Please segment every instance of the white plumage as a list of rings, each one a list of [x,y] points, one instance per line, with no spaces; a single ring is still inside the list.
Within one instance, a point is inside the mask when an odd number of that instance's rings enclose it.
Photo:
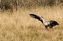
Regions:
[[[30,14],[30,16],[36,19],[37,19],[43,23],[46,28],[48,27],[53,28],[53,26],[59,25],[56,21],[52,20],[49,21],[45,19],[41,16],[36,15],[34,14]]]

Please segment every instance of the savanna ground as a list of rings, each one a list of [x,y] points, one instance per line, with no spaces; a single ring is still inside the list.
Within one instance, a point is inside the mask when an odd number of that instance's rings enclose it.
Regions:
[[[0,41],[63,41],[63,8],[61,7],[55,7],[57,6],[51,8],[47,7],[45,8],[41,7],[37,7],[30,9],[23,8],[19,8],[19,10],[15,11],[12,12],[14,13],[8,12],[0,12]],[[30,17],[29,14],[32,13],[43,16],[45,19],[50,20],[55,20],[60,24],[57,26],[55,26],[55,28],[47,30],[45,28],[43,24],[39,21],[35,19]]]

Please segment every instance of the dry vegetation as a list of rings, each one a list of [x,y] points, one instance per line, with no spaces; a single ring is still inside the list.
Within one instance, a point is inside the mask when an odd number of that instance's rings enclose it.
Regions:
[[[32,6],[30,5],[32,8],[30,8],[28,9],[28,8],[27,9],[25,5],[27,4],[24,4],[25,7],[22,8],[18,8],[18,10],[17,11],[13,10],[13,12],[9,12],[9,10],[6,11],[0,12],[0,41],[63,41],[63,8],[62,8],[63,6],[52,6],[52,7],[46,6],[46,7],[42,7],[42,6],[36,6],[34,5]],[[32,13],[43,16],[44,18],[48,20],[56,20],[60,24],[58,26],[55,26],[55,28],[47,30],[45,29],[44,25],[40,21],[36,20],[36,19],[32,18],[29,16],[30,13]],[[41,1],[38,2],[40,3]],[[25,2],[26,0],[24,0]],[[29,0],[26,1],[29,1]],[[21,2],[19,1],[19,2]],[[29,4],[28,5],[29,6]],[[34,2],[35,2],[35,1]],[[34,3],[33,3],[34,4]],[[34,7],[35,6],[35,7]]]
[[[20,9],[16,12],[15,10],[13,13],[7,12],[0,12],[0,41],[63,41],[63,15],[62,17],[63,13],[63,8],[56,7],[50,8],[49,7],[45,8],[40,7],[38,8],[27,9],[21,8],[23,9],[18,8]],[[60,25],[55,27],[55,28],[47,30],[46,30],[42,23],[37,20],[34,19],[29,16],[30,13],[33,13],[43,16],[45,19],[52,20],[52,19],[57,21]]]

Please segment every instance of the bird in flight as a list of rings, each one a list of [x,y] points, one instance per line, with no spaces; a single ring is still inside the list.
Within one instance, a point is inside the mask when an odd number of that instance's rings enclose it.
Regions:
[[[55,26],[60,24],[54,20],[49,20],[51,21],[46,20],[41,16],[39,16],[35,14],[29,14],[31,17],[36,19],[43,23],[43,24],[47,30],[48,26],[49,28],[53,28]]]

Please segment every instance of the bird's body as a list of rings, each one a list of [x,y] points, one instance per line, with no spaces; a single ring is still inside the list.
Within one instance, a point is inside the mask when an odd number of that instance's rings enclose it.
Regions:
[[[47,28],[50,27],[48,28],[53,28],[53,26],[59,25],[56,21],[52,20],[49,21],[45,19],[41,16],[40,16],[34,14],[30,14],[30,16],[36,19],[37,19],[42,22],[46,29]]]

